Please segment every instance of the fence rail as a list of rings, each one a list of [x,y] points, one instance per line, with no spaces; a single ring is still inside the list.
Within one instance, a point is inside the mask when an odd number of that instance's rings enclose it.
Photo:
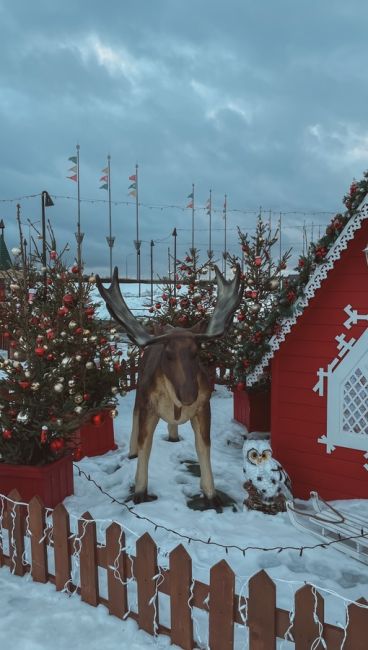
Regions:
[[[136,620],[140,628],[152,635],[163,633],[171,637],[171,642],[186,650],[193,650],[195,643],[193,628],[193,607],[208,612],[208,645],[211,650],[234,650],[234,627],[237,623],[244,632],[244,644],[249,633],[249,650],[276,650],[276,639],[288,639],[294,641],[296,650],[366,650],[368,634],[368,609],[353,603],[347,607],[346,630],[324,622],[324,599],[312,586],[306,585],[295,592],[295,608],[293,614],[276,606],[276,586],[266,572],[260,571],[248,581],[248,597],[236,595],[235,590],[235,574],[224,559],[210,568],[210,585],[192,579],[192,559],[182,544],[169,553],[169,568],[165,569],[158,566],[157,546],[147,532],[136,541],[136,556],[128,554],[125,547],[125,535],[121,526],[114,522],[107,528],[105,543],[97,542],[96,523],[87,511],[79,520],[76,532],[71,535],[69,515],[63,504],[59,504],[52,512],[52,525],[45,525],[45,509],[39,497],[34,497],[27,508],[21,503],[21,495],[14,489],[7,497],[1,496],[3,516],[0,520],[0,531],[8,531],[8,554],[3,543],[0,548],[0,566],[8,566],[14,574],[21,576],[30,571],[34,582],[53,582],[58,590],[78,591],[83,601],[94,607],[101,603],[108,608],[110,614],[122,619],[128,616]],[[170,629],[160,623],[158,593],[166,594],[170,600]],[[127,585],[130,580],[135,580],[137,588],[137,611],[132,611]],[[99,566],[107,571],[107,598],[100,596]],[[78,584],[72,584],[72,556],[79,558]],[[53,551],[55,574],[49,572],[49,555]],[[30,552],[25,554],[25,538],[30,539]],[[368,605],[367,600],[361,599],[358,603]],[[30,553],[30,562],[25,560]]]
[[[222,366],[210,366],[208,370],[210,381],[213,385],[227,385],[231,383],[233,379],[233,370]],[[123,366],[123,373],[122,377],[126,384],[128,392],[130,390],[136,389],[138,376],[138,367],[135,360],[133,358],[130,362],[125,360],[121,362]]]

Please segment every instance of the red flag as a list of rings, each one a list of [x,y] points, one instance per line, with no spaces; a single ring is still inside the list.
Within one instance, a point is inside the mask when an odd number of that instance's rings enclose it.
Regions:
[[[108,175],[104,175],[106,176],[102,176],[100,179],[100,181],[108,181]]]
[[[133,176],[129,176],[129,180],[134,181],[136,181],[136,175],[131,175]]]
[[[77,176],[76,174],[68,177],[66,177],[73,181],[77,182]]]
[[[189,203],[186,207],[189,208],[193,208],[193,203]]]

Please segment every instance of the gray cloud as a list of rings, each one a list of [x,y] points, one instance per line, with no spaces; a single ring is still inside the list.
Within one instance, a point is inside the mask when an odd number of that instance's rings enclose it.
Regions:
[[[0,3],[0,110],[1,128],[0,199],[48,190],[52,195],[75,197],[75,184],[67,180],[68,156],[73,155],[77,141],[81,146],[81,198],[107,199],[105,192],[98,190],[100,171],[105,165],[107,152],[111,153],[113,202],[128,201],[128,178],[137,160],[140,166],[140,224],[143,243],[144,271],[148,272],[149,239],[167,239],[155,247],[155,266],[161,274],[167,267],[167,250],[174,225],[179,229],[178,246],[179,256],[190,246],[191,211],[176,208],[156,209],[147,206],[168,205],[185,206],[194,181],[198,206],[204,206],[210,187],[213,191],[214,248],[220,254],[223,244],[223,223],[221,217],[224,193],[228,195],[229,246],[235,247],[236,226],[253,228],[256,215],[231,211],[235,208],[250,209],[271,208],[274,223],[280,211],[309,213],[285,216],[284,243],[300,246],[302,222],[325,223],[329,217],[310,213],[341,209],[341,198],[354,176],[359,179],[367,164],[368,145],[367,92],[365,78],[367,6],[362,0],[328,3],[265,0],[257,4],[236,0],[226,4],[217,0],[156,0],[141,0],[133,5],[112,0],[107,5],[94,0],[84,3],[15,0]],[[88,270],[107,270],[108,252],[105,238],[108,232],[106,203],[82,203],[82,229],[86,232],[84,254]],[[113,204],[114,262],[134,268],[135,205]],[[48,212],[61,244],[67,238],[74,247],[76,201],[59,198]],[[10,247],[16,242],[15,204],[0,203],[1,216],[6,220],[6,238]],[[208,234],[205,213],[198,209],[196,241],[203,251],[207,248]],[[22,200],[22,218],[39,219],[40,199]]]

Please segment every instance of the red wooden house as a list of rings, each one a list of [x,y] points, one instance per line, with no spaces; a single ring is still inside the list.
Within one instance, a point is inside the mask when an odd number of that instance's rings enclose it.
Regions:
[[[284,322],[280,334],[271,340],[271,348],[248,380],[249,385],[254,384],[267,366],[271,366],[271,437],[274,454],[291,476],[295,497],[308,498],[311,490],[316,490],[324,499],[368,498],[368,267],[364,251],[368,241],[368,196],[360,206],[360,211],[351,218],[329,252],[323,264],[318,266],[305,289],[305,296],[298,301],[295,314]]]

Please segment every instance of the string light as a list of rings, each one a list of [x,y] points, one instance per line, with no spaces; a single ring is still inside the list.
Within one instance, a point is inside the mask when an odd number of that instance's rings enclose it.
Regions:
[[[189,544],[192,542],[214,546],[224,549],[227,555],[230,550],[237,550],[245,556],[247,551],[255,550],[264,552],[275,551],[279,553],[286,550],[298,551],[300,558],[305,550],[313,550],[319,548],[325,549],[336,544],[344,541],[367,538],[368,532],[364,533],[362,529],[360,534],[348,536],[342,536],[338,533],[338,539],[324,542],[312,545],[294,546],[290,545],[286,546],[266,547],[262,547],[251,545],[245,547],[241,547],[235,544],[223,544],[219,542],[215,542],[208,538],[207,540],[192,536],[184,535],[173,529],[165,526],[154,521],[148,517],[137,513],[132,506],[128,506],[126,502],[115,498],[101,487],[92,477],[74,463],[74,467],[78,472],[80,476],[84,476],[87,480],[95,485],[99,491],[110,499],[112,503],[116,503],[124,507],[128,512],[139,520],[148,522],[155,530],[160,529],[172,534],[184,540]]]

